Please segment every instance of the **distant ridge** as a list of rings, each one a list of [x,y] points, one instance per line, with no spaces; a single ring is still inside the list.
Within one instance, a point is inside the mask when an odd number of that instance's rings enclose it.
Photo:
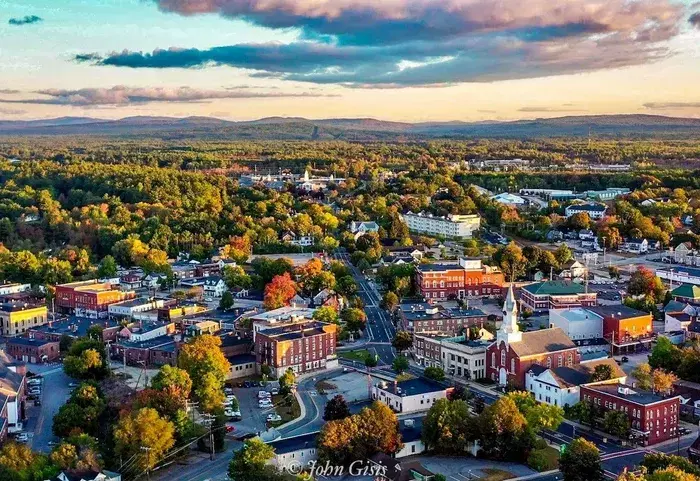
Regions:
[[[453,121],[412,123],[385,121],[371,118],[308,119],[299,117],[272,117],[249,121],[229,121],[211,117],[167,117],[135,116],[114,120],[80,117],[71,117],[26,121],[0,121],[0,135],[24,136],[29,135],[73,135],[176,139],[201,138],[205,139],[258,140],[338,140],[361,141],[384,140],[413,140],[447,138],[526,138],[588,136],[590,132],[597,137],[657,137],[700,138],[700,119],[670,117],[655,115],[632,114],[628,115],[606,115],[576,116],[503,122],[491,121],[471,122]]]

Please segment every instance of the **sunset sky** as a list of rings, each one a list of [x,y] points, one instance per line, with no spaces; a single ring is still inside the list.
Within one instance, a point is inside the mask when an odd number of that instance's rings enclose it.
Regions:
[[[0,119],[28,119],[70,116],[117,118],[134,115],[207,116],[238,120],[275,116],[301,116],[310,118],[365,117],[405,121],[450,120],[496,120],[610,113],[642,113],[700,118],[700,3],[695,0],[161,0],[0,0]]]

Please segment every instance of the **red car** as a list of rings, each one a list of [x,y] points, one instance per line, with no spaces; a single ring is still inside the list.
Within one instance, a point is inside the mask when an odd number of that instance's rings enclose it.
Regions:
[[[234,426],[227,425],[225,428],[226,433],[230,433],[236,430]]]

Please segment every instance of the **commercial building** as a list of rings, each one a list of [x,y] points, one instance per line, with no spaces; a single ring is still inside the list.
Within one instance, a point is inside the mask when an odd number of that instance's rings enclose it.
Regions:
[[[527,200],[517,195],[509,193],[501,193],[491,197],[491,199],[502,204],[515,207],[520,207],[525,206],[528,202]]]
[[[572,367],[580,363],[580,355],[576,346],[559,327],[528,332],[521,332],[518,325],[518,308],[513,291],[512,284],[508,291],[503,310],[504,315],[502,324],[497,332],[496,339],[487,349],[486,370],[487,377],[502,386],[508,385],[520,388],[525,388],[525,374],[534,365],[540,365],[548,368],[565,366]]]
[[[108,307],[108,316],[123,319],[133,319],[137,313],[140,313],[164,307],[164,300],[146,297],[137,298],[111,304]]]
[[[177,342],[175,337],[171,335],[164,335],[159,337],[151,338],[142,341],[120,340],[115,343],[110,345],[110,355],[113,360],[123,362],[129,365],[144,365],[148,367],[156,367],[168,364],[174,366],[177,364]]]
[[[603,330],[603,317],[587,309],[579,308],[551,309],[549,312],[549,323],[552,328],[556,327],[562,329],[571,340],[578,345],[585,345],[600,340],[604,339]]]
[[[281,326],[287,324],[296,323],[307,319],[312,319],[316,308],[284,306],[280,308],[261,312],[254,312],[244,315],[244,319],[250,319],[253,340],[255,340],[257,333],[262,330]]]
[[[56,286],[55,301],[57,309],[62,313],[73,314],[80,317],[97,318],[101,318],[108,317],[108,308],[111,304],[134,298],[136,293],[130,291],[124,292],[118,289],[115,289],[111,283],[104,283],[92,280],[71,283]]]
[[[468,380],[482,379],[486,377],[486,355],[487,349],[491,342],[486,340],[470,340],[464,336],[448,337],[436,337],[425,335],[414,335],[413,345],[414,353],[417,362],[425,367],[441,367],[447,375]]]
[[[700,306],[700,286],[689,284],[682,284],[671,291],[671,296],[672,300],[682,303],[686,303],[695,306]]]
[[[425,378],[416,378],[405,381],[389,383],[384,382],[380,382],[372,387],[372,399],[381,401],[386,404],[393,410],[398,413],[411,413],[429,410],[437,400],[447,398],[448,393],[451,388],[446,388],[441,384]]]
[[[559,309],[590,306],[595,306],[597,302],[597,294],[594,292],[586,292],[586,288],[579,284],[569,281],[545,281],[527,285],[522,288],[520,294],[520,302],[522,306],[530,309],[536,312],[543,312],[552,309]]]
[[[700,269],[685,267],[665,267],[663,268],[656,269],[656,276],[667,281],[671,284],[677,284],[682,283],[694,285],[700,285]]]
[[[633,438],[647,445],[653,445],[676,437],[676,432],[678,425],[680,402],[679,396],[665,398],[650,392],[641,390],[625,384],[589,384],[581,386],[581,400],[592,403],[605,412],[615,410],[626,414],[630,422]]]
[[[606,359],[591,361],[570,367],[566,366],[550,368],[538,365],[533,366],[526,372],[526,388],[528,392],[532,393],[535,399],[540,402],[562,407],[572,406],[580,402],[580,385],[591,383],[596,367],[601,366],[609,366],[611,377],[602,383],[612,384],[625,383],[626,375],[613,358]]]
[[[458,263],[436,264],[421,264],[416,267],[416,281],[420,294],[426,299],[442,300],[453,299],[463,299],[471,297],[496,297],[501,295],[504,281],[503,273],[497,268],[483,265],[481,259],[474,259],[460,258]]]
[[[25,413],[26,367],[23,363],[13,361],[4,351],[0,350],[0,444],[6,439],[9,427],[23,421],[26,417]]]
[[[59,341],[53,341],[21,337],[14,337],[7,340],[7,351],[9,355],[24,362],[35,363],[42,363],[55,361],[60,356]]]
[[[118,320],[105,319],[98,321],[93,319],[83,318],[71,318],[59,321],[54,321],[38,327],[29,329],[29,337],[42,340],[56,341],[60,341],[61,337],[66,336],[75,339],[86,336],[90,328],[96,325],[100,327],[102,331],[102,338],[103,342],[113,342],[116,338],[118,333],[123,327]]]
[[[427,303],[418,303],[400,304],[398,312],[403,329],[416,333],[428,333],[454,336],[460,334],[467,328],[474,326],[482,328],[487,320],[487,315],[479,309],[471,308],[446,308],[440,305]]]
[[[472,238],[474,232],[480,228],[480,217],[474,214],[466,215],[451,215],[443,217],[421,212],[416,214],[409,212],[402,216],[410,231],[438,237],[458,239],[467,239]]]
[[[596,203],[585,203],[583,204],[573,204],[566,207],[565,212],[565,216],[568,218],[577,213],[587,213],[591,219],[596,220],[604,219],[607,208],[606,204]]]
[[[43,303],[38,305],[14,301],[16,302],[7,302],[0,304],[0,335],[8,337],[22,334],[33,328],[39,327],[47,323],[48,316],[47,313],[47,308]]]
[[[119,332],[117,337],[121,340],[126,340],[134,342],[141,342],[164,336],[168,336],[175,333],[175,324],[172,322],[157,322],[153,323],[135,323],[122,328]]]
[[[593,306],[589,310],[603,318],[603,335],[612,345],[614,354],[634,352],[642,348],[646,349],[650,348],[653,339],[652,318],[651,314],[622,305]]]
[[[26,292],[31,291],[31,284],[11,283],[2,283],[0,286],[0,296],[4,296]]]
[[[273,328],[264,329],[257,332],[254,341],[256,360],[259,365],[266,364],[271,368],[273,376],[280,377],[289,367],[296,373],[302,373],[322,369],[337,367],[338,363],[335,349],[337,336],[337,326],[316,321],[300,321]]]

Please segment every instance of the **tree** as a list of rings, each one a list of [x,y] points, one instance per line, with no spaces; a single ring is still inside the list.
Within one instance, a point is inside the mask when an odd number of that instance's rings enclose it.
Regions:
[[[637,381],[637,385],[640,389],[645,390],[651,390],[653,386],[653,382],[652,371],[651,366],[647,363],[642,363],[637,366],[632,370],[631,374]]]
[[[605,413],[603,420],[603,427],[606,432],[623,439],[628,436],[631,428],[628,416],[623,412],[614,410],[610,410]]]
[[[395,357],[392,363],[392,367],[394,371],[398,373],[402,373],[408,370],[410,364],[407,357],[400,355]]]
[[[562,243],[557,249],[554,254],[559,266],[563,266],[567,262],[573,258],[572,250],[567,245]]]
[[[542,429],[556,430],[563,421],[564,413],[560,407],[542,403],[538,403],[530,393],[525,391],[516,391],[508,393],[506,397],[512,399],[520,412],[526,419],[528,427],[536,432]]]
[[[616,266],[612,266],[612,265],[608,267],[608,272],[611,278],[614,279],[618,279],[622,276],[621,275],[619,268]]]
[[[464,454],[469,442],[473,441],[477,434],[474,418],[470,415],[467,403],[462,400],[455,400],[439,399],[431,407],[423,421],[422,439],[428,450],[441,454]]]
[[[155,409],[149,408],[142,408],[120,418],[114,430],[115,452],[124,459],[128,459],[138,454],[135,463],[143,470],[151,470],[161,460],[164,455],[175,443],[175,431],[173,423],[161,417]],[[146,448],[146,455],[141,455]]]
[[[297,285],[291,278],[290,274],[285,272],[284,274],[273,277],[270,283],[265,286],[264,297],[264,304],[265,309],[276,309],[288,305],[291,300],[297,293]]]
[[[335,308],[328,306],[323,306],[317,309],[316,309],[312,316],[314,320],[326,323],[338,323],[339,315]]]
[[[238,266],[225,266],[223,274],[223,278],[228,288],[231,289],[237,288],[244,289],[249,289],[252,285],[252,280],[250,276],[246,274],[242,267]]]
[[[586,212],[579,212],[570,216],[567,222],[569,226],[573,229],[579,230],[584,229],[589,229],[591,224],[591,220],[589,214]]]
[[[659,302],[664,298],[665,288],[660,278],[651,270],[641,265],[634,273],[632,273],[628,287],[628,294],[632,296],[642,296],[649,297],[655,301],[653,302]]]
[[[4,443],[0,449],[0,479],[11,481],[44,480],[55,477],[58,473],[56,467],[51,464],[46,456],[32,451],[27,445],[17,443],[12,441],[9,441]]]
[[[108,255],[103,257],[98,267],[97,274],[99,278],[114,278],[117,274],[117,264],[115,259],[112,255]]]
[[[281,394],[289,394],[292,388],[296,381],[296,376],[294,372],[290,367],[284,373],[279,379],[280,389]]]
[[[365,358],[364,362],[365,366],[369,368],[378,366],[378,358],[375,354],[374,356],[368,353]]]
[[[596,382],[605,381],[611,379],[613,374],[613,371],[610,365],[602,364],[595,367],[593,372],[590,377],[590,382]]]
[[[160,368],[159,372],[155,375],[151,381],[152,388],[166,393],[171,396],[181,399],[183,402],[189,398],[192,387],[192,381],[187,371],[183,369],[165,364]]]
[[[694,475],[700,478],[700,468],[686,458],[680,456],[663,454],[664,453],[651,453],[646,455],[641,463],[641,466],[646,469],[649,474],[653,474],[658,471],[673,467]]]
[[[668,338],[663,336],[659,336],[657,342],[649,356],[649,363],[650,367],[656,369],[660,368],[668,371],[672,371],[680,365],[681,361],[681,351],[675,346],[674,346]]]
[[[392,311],[398,306],[399,302],[399,298],[395,293],[391,291],[387,291],[384,295],[382,300],[382,304],[385,309]]]
[[[233,481],[269,481],[282,480],[283,478],[272,465],[267,462],[274,457],[274,449],[259,438],[254,438],[245,441],[242,448],[234,452],[234,454],[228,468],[228,476]]]
[[[86,337],[77,340],[72,343],[64,360],[64,364],[63,368],[67,375],[79,379],[89,379],[98,380],[103,378],[108,375],[109,371],[106,361],[106,354],[104,345],[101,340],[93,339]]]
[[[498,265],[511,282],[524,273],[526,264],[526,260],[523,255],[522,249],[518,245],[512,242],[504,247],[499,248],[493,256],[494,260]]]
[[[657,369],[653,371],[652,376],[653,387],[654,391],[660,394],[664,395],[668,395],[671,391],[675,382],[679,379],[675,374],[666,371],[662,369]]]
[[[411,333],[407,331],[398,331],[392,341],[392,345],[398,352],[402,352],[407,350],[411,348],[413,344],[413,337]]]
[[[231,309],[234,305],[234,300],[233,296],[230,291],[225,291],[227,292],[224,292],[220,300],[219,305],[219,309],[225,311]]]
[[[326,405],[323,418],[325,421],[329,421],[347,418],[351,415],[348,405],[346,401],[343,396],[339,394],[333,397]]]
[[[518,461],[524,461],[534,442],[534,435],[527,428],[527,421],[518,408],[512,398],[506,396],[497,400],[496,402],[485,408],[479,419],[480,442],[485,456],[491,459]]]
[[[445,371],[440,367],[433,366],[425,368],[424,373],[424,377],[438,381],[443,381],[445,378]]]
[[[582,438],[577,438],[570,444],[561,456],[559,462],[559,468],[563,475],[564,481],[601,481],[605,478],[601,465],[600,452],[594,444]]]
[[[366,325],[367,317],[364,311],[360,309],[356,308],[346,308],[341,311],[341,319],[345,324],[347,329],[354,332],[358,332],[364,330]]]
[[[187,372],[191,380],[195,396],[200,402],[200,408],[207,412],[211,412],[216,409],[220,409],[223,401],[223,384],[230,369],[230,365],[220,348],[222,340],[217,336],[205,334],[191,339],[183,345],[178,357],[178,366]]]

